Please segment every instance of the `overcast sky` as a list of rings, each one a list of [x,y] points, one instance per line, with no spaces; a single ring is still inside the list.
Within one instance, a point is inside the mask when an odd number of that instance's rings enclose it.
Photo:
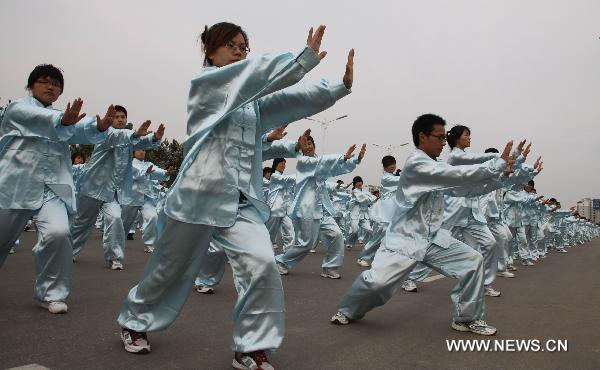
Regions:
[[[306,79],[341,79],[348,48],[356,48],[354,92],[317,118],[329,119],[348,114],[329,129],[323,146],[320,127],[306,120],[290,125],[290,136],[297,137],[304,128],[313,127],[319,153],[343,153],[351,143],[412,144],[393,150],[400,166],[413,148],[409,128],[418,114],[435,113],[444,117],[450,126],[461,123],[472,129],[472,150],[481,151],[490,146],[500,147],[510,139],[528,138],[535,143],[531,158],[540,154],[544,157],[545,171],[536,178],[538,193],[557,197],[566,205],[574,205],[581,197],[600,197],[600,0],[418,1],[323,2],[253,1],[42,1],[2,0],[0,12],[1,69],[0,104],[27,94],[24,88],[29,73],[37,63],[52,63],[65,71],[65,92],[54,106],[64,108],[67,100],[82,96],[87,114],[102,113],[111,102],[127,106],[130,121],[138,124],[146,119],[167,124],[166,136],[183,140],[186,133],[186,102],[190,78],[200,70],[203,61],[196,38],[205,25],[227,20],[240,24],[250,36],[251,56],[267,52],[299,51],[304,45],[309,27],[323,23],[328,25],[322,48],[330,53]],[[380,160],[386,151],[371,145],[361,166],[346,181],[358,173],[369,183],[379,183],[381,172]]]

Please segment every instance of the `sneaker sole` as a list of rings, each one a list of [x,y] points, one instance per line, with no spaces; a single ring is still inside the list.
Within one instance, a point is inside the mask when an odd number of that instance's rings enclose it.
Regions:
[[[146,354],[150,353],[150,348],[145,348],[139,349],[130,346],[126,344],[125,343],[124,348],[128,353],[141,354]]]
[[[321,273],[321,277],[326,278],[335,279],[339,279],[342,277],[340,276],[334,276],[323,273]]]

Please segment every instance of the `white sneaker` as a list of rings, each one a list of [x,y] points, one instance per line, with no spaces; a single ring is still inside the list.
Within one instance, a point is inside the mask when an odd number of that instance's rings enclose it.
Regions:
[[[115,260],[110,262],[110,269],[113,270],[123,270],[123,266],[121,262]]]
[[[484,294],[487,296],[494,297],[499,297],[501,294],[502,293],[494,289],[490,286],[486,286],[485,288],[484,286],[485,292]]]
[[[536,264],[531,261],[527,261],[527,266],[533,266]]]
[[[481,335],[486,335],[488,336],[496,334],[497,330],[496,328],[488,325],[485,321],[481,320],[476,320],[471,322],[463,322],[459,323],[455,322],[452,323],[452,329],[463,332],[470,332]]]
[[[350,323],[350,322],[349,318],[342,313],[341,312],[337,312],[330,320],[330,321],[332,324],[341,325],[346,325]]]
[[[16,252],[14,247],[11,247],[9,251],[9,254],[14,254]]]
[[[48,312],[52,313],[53,314],[60,314],[67,313],[68,309],[67,303],[56,301],[54,302],[39,302],[40,306],[48,310]]]
[[[150,352],[150,344],[147,338],[146,333],[138,332],[128,329],[122,327],[121,337],[124,347],[127,352],[134,353],[138,353],[142,354]]]
[[[508,271],[501,271],[497,272],[497,276],[501,277],[510,278],[514,278],[515,276],[516,275]]]
[[[310,249],[309,252],[312,253],[316,253],[316,250],[314,249]]]
[[[517,269],[514,265],[509,265],[507,268],[508,271],[518,271],[518,267]]]
[[[289,274],[289,270],[282,265],[278,263],[277,264],[277,268],[280,275],[287,275]]]
[[[341,277],[341,276],[335,269],[329,268],[323,268],[321,275],[321,277],[335,279],[340,279]]]
[[[369,267],[370,265],[368,261],[360,259],[358,259],[357,262],[358,265],[364,267]]]
[[[198,285],[196,285],[195,288],[196,292],[204,294],[212,294],[214,293],[214,289],[213,287]]]
[[[232,361],[232,368],[240,370],[275,370],[274,366],[270,363],[264,351],[260,350],[254,352],[246,353],[242,353],[236,352]]]
[[[276,244],[273,244],[272,247],[274,250],[279,248],[280,247]]]
[[[153,253],[154,251],[154,247],[149,245],[146,245],[144,248],[144,252],[147,253]]]
[[[410,280],[405,280],[402,284],[402,289],[406,291],[407,292],[417,292],[417,287],[414,281]]]
[[[568,251],[564,249],[558,249],[557,252],[562,253],[568,253]]]

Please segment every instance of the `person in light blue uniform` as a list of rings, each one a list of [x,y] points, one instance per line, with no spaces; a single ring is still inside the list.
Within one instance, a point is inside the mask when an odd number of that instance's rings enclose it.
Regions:
[[[126,231],[123,225],[121,204],[126,204],[131,201],[132,194],[133,172],[132,162],[134,149],[154,149],[159,147],[164,133],[164,127],[162,123],[155,133],[148,132],[151,121],[145,121],[136,131],[124,129],[127,122],[127,110],[121,106],[116,106],[116,113],[113,125],[107,132],[108,137],[105,141],[94,147],[92,158],[78,184],[78,212],[71,225],[71,232],[73,236],[73,261],[80,254],[92,231],[99,212],[103,215],[104,228],[103,237],[103,245],[104,257],[111,270],[122,270],[125,250]]]
[[[363,189],[364,182],[360,176],[353,177],[351,199],[348,206],[351,220],[350,228],[351,228],[346,241],[346,248],[352,248],[359,239],[359,234],[362,229],[366,240],[370,239],[373,230],[371,226],[371,221],[369,215],[369,208],[377,200],[375,196],[371,194],[368,190]]]
[[[373,231],[363,250],[358,257],[357,263],[361,266],[368,267],[380,245],[394,210],[394,203],[393,199],[400,180],[400,174],[396,175],[396,160],[392,155],[387,155],[382,158],[383,174],[381,181],[382,188],[379,200],[373,205],[371,214],[374,222],[373,227]]]
[[[265,223],[269,232],[273,249],[277,249],[276,239],[279,232],[282,231],[283,250],[287,250],[292,244],[294,239],[294,235],[289,233],[289,227],[283,232],[283,224],[284,220],[287,216],[288,209],[290,205],[286,202],[293,198],[293,193],[296,181],[295,175],[284,175],[286,164],[285,158],[274,158],[272,165],[272,173],[270,180],[268,193],[266,199],[271,211],[269,220]]]
[[[314,248],[320,237],[327,252],[323,259],[321,276],[326,278],[337,279],[341,278],[339,270],[343,263],[344,251],[344,242],[342,232],[332,217],[336,212],[327,191],[326,181],[328,178],[352,172],[364,157],[366,146],[362,146],[357,158],[352,156],[357,145],[352,145],[344,155],[338,155],[332,154],[319,157],[315,156],[315,144],[313,138],[309,136],[307,146],[298,159],[296,167],[296,190],[292,208],[291,217],[293,221],[295,234],[294,245],[282,254],[276,256],[277,265],[280,275],[289,275],[289,270],[298,264]]]
[[[94,117],[85,118],[85,114],[80,114],[83,102],[79,97],[63,112],[54,109],[52,105],[64,91],[64,80],[60,69],[48,64],[36,66],[29,76],[27,86],[31,96],[13,102],[8,106],[0,124],[0,205],[0,267],[4,262],[10,250],[32,216],[37,228],[38,240],[32,251],[35,261],[37,275],[34,285],[34,298],[51,313],[65,313],[68,309],[66,302],[70,292],[72,275],[72,239],[69,230],[69,215],[74,214],[77,208],[70,157],[69,144],[97,144],[106,139],[106,132],[114,114],[114,107],[110,106],[104,118]]]
[[[199,272],[194,283],[194,288],[196,292],[203,294],[213,294],[216,287],[221,281],[224,275],[227,258],[224,246],[219,241],[211,240],[210,245],[200,264]],[[306,142],[305,138],[310,134],[310,130],[305,131],[302,137],[296,142],[288,140],[282,140],[286,133],[285,126],[271,131],[268,135],[264,135],[262,141],[262,152],[263,160],[286,157],[289,158],[294,158],[300,149],[301,142]]]
[[[416,119],[412,127],[413,142],[417,148],[408,158],[404,166],[396,194],[395,211],[381,246],[377,252],[370,268],[359,275],[338,305],[338,311],[331,319],[331,323],[344,325],[362,318],[366,313],[388,301],[418,261],[448,276],[459,280],[451,294],[453,319],[452,328],[459,331],[468,331],[483,335],[494,335],[497,329],[484,322],[485,314],[483,276],[483,258],[477,250],[452,237],[450,232],[441,227],[444,217],[444,195],[463,196],[475,196],[487,193],[502,186],[504,176],[511,171],[507,166],[515,161],[510,157],[512,142],[507,144],[501,156],[477,165],[462,165],[454,166],[437,160],[446,142],[445,122],[442,118],[432,114],[425,114]]]
[[[153,181],[158,181],[163,182],[169,180],[171,175],[171,170],[165,170],[157,166],[150,162],[144,160],[146,153],[142,148],[134,151],[134,158],[132,162],[133,183],[132,188],[132,195],[127,202],[122,205],[122,217],[124,230],[129,230],[136,227],[134,224],[137,218],[138,212],[140,212],[142,217],[142,240],[145,246],[144,250],[147,254],[153,252],[157,233],[156,224],[158,216],[156,210],[156,190],[155,192]]]
[[[348,233],[347,229],[348,229],[346,220],[347,212],[347,206],[352,196],[348,193],[347,188],[344,184],[343,180],[337,180],[335,184],[331,182],[326,182],[328,192],[333,204],[335,209],[335,213],[333,216],[334,220],[340,228],[345,239]]]
[[[461,240],[481,253],[484,259],[484,276],[485,292],[486,296],[498,297],[501,293],[493,288],[492,284],[496,278],[499,251],[494,237],[487,224],[487,220],[483,214],[479,196],[469,197],[456,197],[446,194],[443,227],[451,232],[454,238]],[[447,163],[451,165],[466,165],[479,164],[499,157],[499,153],[469,153],[464,150],[470,146],[470,130],[467,126],[456,125],[447,134],[448,143],[451,150]]]
[[[333,82],[323,79],[316,83],[298,83],[308,72],[318,65],[325,54],[319,50],[325,26],[310,31],[306,46],[297,53],[265,54],[247,60],[248,38],[239,26],[224,22],[205,29],[201,36],[205,57],[205,68],[191,80],[188,103],[187,137],[184,144],[185,158],[167,196],[163,212],[159,217],[159,237],[139,283],[131,289],[122,306],[118,319],[125,349],[130,352],[144,353],[151,349],[145,332],[165,329],[174,321],[186,300],[211,241],[220,243],[224,249],[233,271],[238,298],[234,308],[234,331],[232,348],[235,354],[231,365],[238,369],[272,368],[267,359],[267,353],[279,347],[284,335],[284,304],[282,283],[275,264],[272,246],[265,224],[269,216],[269,209],[264,199],[262,185],[262,135],[275,128],[321,112],[349,93],[352,85],[353,51],[349,54],[343,81]]]

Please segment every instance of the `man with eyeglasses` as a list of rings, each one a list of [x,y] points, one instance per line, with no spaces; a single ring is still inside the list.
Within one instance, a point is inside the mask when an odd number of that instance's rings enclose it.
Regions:
[[[502,186],[504,176],[513,172],[509,165],[515,162],[509,154],[513,143],[508,142],[501,156],[481,164],[464,166],[452,166],[437,160],[446,142],[445,122],[442,118],[432,114],[425,114],[416,119],[412,127],[413,140],[417,149],[408,158],[403,168],[396,193],[394,214],[380,248],[376,253],[370,269],[361,273],[341,301],[337,312],[330,320],[333,324],[345,325],[362,318],[369,311],[386,303],[418,262],[435,269],[446,276],[459,280],[451,293],[453,322],[451,326],[454,330],[485,335],[495,335],[496,329],[485,322],[483,274],[483,257],[479,252],[452,237],[448,231],[441,228],[444,212],[444,193],[459,196],[470,196],[484,194]]]

